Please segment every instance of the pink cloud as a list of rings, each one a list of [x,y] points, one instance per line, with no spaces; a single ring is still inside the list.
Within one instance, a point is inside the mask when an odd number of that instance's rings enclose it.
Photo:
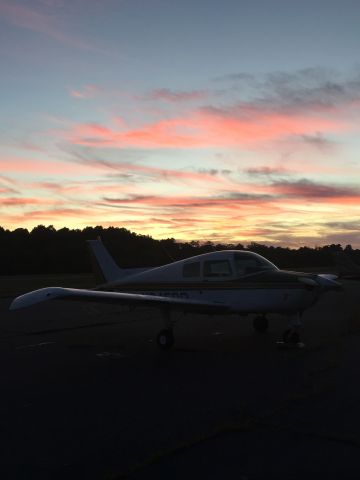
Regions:
[[[186,184],[196,183],[202,185],[229,185],[228,179],[212,172],[169,169],[129,163],[114,163],[84,158],[81,163],[65,162],[39,159],[34,160],[16,156],[6,156],[5,160],[0,158],[0,171],[4,173],[29,176],[29,180],[23,179],[15,182],[4,175],[0,176],[7,189],[20,183],[22,188],[49,190],[61,194],[89,193],[124,192],[133,190],[133,183],[143,182],[146,178],[152,181],[180,182]],[[41,181],[30,180],[35,176],[51,175],[52,177],[67,176],[72,181],[64,184],[61,180]],[[108,175],[102,180],[88,182],[85,178],[96,175]],[[118,183],[115,183],[119,175]]]
[[[200,122],[209,139],[214,138],[217,143],[221,145],[234,145],[241,144],[246,145],[257,144],[268,141],[295,135],[302,135],[313,132],[332,131],[343,130],[345,123],[325,117],[300,114],[300,113],[289,114],[281,112],[271,111],[254,108],[242,113],[242,115],[230,115],[218,114],[215,112],[204,112],[200,118]]]
[[[148,125],[138,129],[133,129],[125,128],[121,130],[116,130],[96,124],[81,124],[74,127],[72,131],[66,134],[71,144],[81,145],[95,147],[116,147],[120,148],[129,147],[149,148],[168,147],[185,147],[200,146],[201,142],[190,131],[194,127],[190,124],[186,125],[183,120],[165,120],[152,124]]]
[[[0,194],[13,194],[17,193],[17,191],[13,189],[6,187],[4,187],[0,186]]]
[[[178,148],[255,146],[267,141],[299,135],[310,135],[316,132],[336,132],[344,130],[347,126],[345,122],[325,116],[309,115],[298,113],[290,114],[252,108],[242,116],[220,113],[213,109],[193,112],[187,116],[149,123],[137,128],[128,128],[123,121],[116,129],[94,123],[74,125],[70,131],[65,132],[66,139],[73,144],[95,147],[123,148],[127,147],[142,148]]]
[[[54,194],[63,195],[85,194],[87,192],[93,192],[97,190],[95,188],[87,184],[87,182],[81,183],[77,183],[75,182],[70,184],[66,183],[47,182],[37,182],[31,183],[26,183],[26,188],[38,190],[44,190],[50,192]]]
[[[80,164],[76,164],[68,162],[59,162],[50,160],[34,159],[30,159],[22,157],[5,155],[5,158],[0,158],[0,171],[4,173],[28,173],[51,174],[76,175],[83,175],[90,174],[92,169],[108,170],[106,167],[99,165],[92,165],[88,166]]]
[[[225,220],[225,216],[246,213],[254,221],[255,215],[266,216],[279,214],[290,211],[292,215],[304,216],[304,211],[299,205],[319,204],[360,206],[360,190],[356,188],[322,184],[304,180],[297,181],[275,181],[270,184],[248,184],[238,185],[238,192],[230,191],[216,194],[199,196],[188,195],[172,196],[162,196],[154,194],[126,194],[120,197],[111,197],[105,194],[103,198],[105,204],[122,207],[129,205],[140,205],[144,208],[150,208],[156,211],[161,211],[163,219],[173,218],[174,212],[178,212],[180,220],[183,215],[181,210],[185,209],[186,215],[193,215],[201,212],[209,220],[212,214],[221,215]]]

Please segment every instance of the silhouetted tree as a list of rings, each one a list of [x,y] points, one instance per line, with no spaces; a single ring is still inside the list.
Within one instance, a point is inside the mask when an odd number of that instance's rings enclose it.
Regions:
[[[86,240],[101,238],[120,266],[125,267],[147,267],[161,265],[177,260],[213,251],[227,249],[244,249],[243,244],[220,243],[192,241],[188,242],[178,242],[173,238],[155,240],[150,236],[137,234],[124,228],[111,227],[105,228],[101,226],[87,227],[82,230],[65,228],[57,230],[52,226],[39,225],[30,231],[26,229],[18,228],[12,231],[0,227],[0,274],[65,273],[91,272],[91,264],[86,245]],[[246,248],[267,258],[281,268],[296,268],[307,267],[328,266],[332,264],[334,252],[344,250],[340,244],[334,244],[313,248],[304,246],[297,249],[292,249],[285,247],[264,245],[256,242],[251,242]],[[353,249],[351,245],[346,245],[344,251],[360,264],[360,250]]]

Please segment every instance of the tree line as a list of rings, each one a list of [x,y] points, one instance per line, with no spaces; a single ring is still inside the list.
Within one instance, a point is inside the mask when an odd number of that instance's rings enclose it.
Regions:
[[[92,271],[90,256],[86,247],[86,241],[100,237],[121,268],[158,266],[195,255],[226,249],[247,249],[262,255],[281,268],[316,267],[333,265],[332,253],[336,251],[344,251],[350,254],[354,260],[360,263],[360,249],[353,249],[350,244],[343,248],[340,244],[335,244],[312,248],[304,246],[297,249],[277,246],[269,246],[253,242],[247,245],[237,244],[192,241],[188,242],[178,242],[173,238],[156,240],[147,235],[136,234],[124,228],[111,227],[105,228],[100,226],[81,229],[62,228],[57,230],[52,226],[39,225],[30,231],[22,228],[18,228],[12,231],[0,227],[0,275],[52,273],[84,273]]]

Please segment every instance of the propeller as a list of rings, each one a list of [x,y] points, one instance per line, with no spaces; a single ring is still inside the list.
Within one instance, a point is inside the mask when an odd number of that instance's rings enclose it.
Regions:
[[[331,290],[342,290],[342,285],[335,280],[339,277],[333,274],[318,274],[311,277],[303,276],[297,278],[300,282],[305,284],[310,287],[315,288],[321,287],[321,289],[326,291]]]

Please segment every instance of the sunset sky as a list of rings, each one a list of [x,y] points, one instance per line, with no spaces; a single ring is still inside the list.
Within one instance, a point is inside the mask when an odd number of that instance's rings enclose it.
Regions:
[[[360,248],[360,2],[356,0],[143,0],[0,0],[0,210],[0,225],[11,230],[21,227],[30,229],[39,224],[80,228],[90,225],[117,226],[158,238],[262,243],[295,247],[339,243]]]

